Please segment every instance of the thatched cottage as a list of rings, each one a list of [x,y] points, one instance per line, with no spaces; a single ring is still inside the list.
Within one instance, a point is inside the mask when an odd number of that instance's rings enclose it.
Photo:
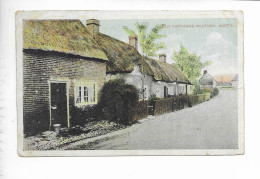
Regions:
[[[204,87],[211,88],[215,88],[217,83],[217,81],[209,74],[207,70],[204,70],[202,77],[199,79],[200,86],[203,88]]]
[[[92,38],[91,34],[87,31],[85,26],[78,20],[25,20],[23,24],[23,98],[24,132],[42,131],[47,130],[55,124],[60,124],[64,127],[69,127],[71,123],[75,122],[73,111],[73,107],[84,107],[84,106],[97,103],[99,91],[102,87],[106,79],[106,65],[107,57],[96,41]]]
[[[137,37],[133,36],[129,36],[129,43],[126,43],[99,32],[99,20],[92,19],[87,21],[86,27],[78,20],[25,20],[23,23],[23,109],[24,129],[25,133],[30,132],[38,132],[47,130],[52,128],[54,124],[60,124],[64,127],[68,127],[73,124],[76,124],[81,115],[85,118],[86,110],[97,103],[99,98],[99,93],[106,81],[117,78],[124,78],[127,83],[135,85],[140,90],[140,99],[147,99],[154,95],[161,98],[169,97],[167,95],[177,95],[181,93],[189,93],[191,84],[181,71],[166,62],[166,55],[160,55],[159,60],[144,57],[138,52],[137,43]]]
[[[167,63],[166,62],[166,55],[162,53],[159,57],[159,60],[143,57],[138,51],[138,38],[135,36],[129,36],[129,43],[126,43],[114,38],[107,35],[103,34],[99,31],[100,22],[95,19],[89,19],[87,23],[86,27],[93,37],[97,42],[108,58],[106,69],[106,81],[111,79],[122,78],[129,84],[135,85],[139,91],[140,99],[147,99],[154,95],[161,98],[165,98],[169,95],[177,95],[181,93],[183,94],[191,92],[191,85],[190,81],[186,78],[184,74],[175,67]]]

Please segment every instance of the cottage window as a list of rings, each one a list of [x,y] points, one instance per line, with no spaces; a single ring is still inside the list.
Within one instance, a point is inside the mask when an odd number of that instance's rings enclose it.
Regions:
[[[92,82],[90,83],[78,83],[76,86],[76,91],[75,96],[76,102],[75,100],[76,105],[81,105],[96,104],[97,102],[97,84]]]
[[[76,103],[81,103],[82,99],[81,101],[81,95],[82,91],[81,90],[81,86],[77,86],[77,90],[76,95],[77,93],[76,97],[77,95],[76,99]]]

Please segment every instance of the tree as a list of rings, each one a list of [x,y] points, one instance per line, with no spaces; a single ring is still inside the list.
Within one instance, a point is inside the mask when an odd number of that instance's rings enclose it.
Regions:
[[[194,82],[199,77],[200,77],[202,69],[206,66],[210,64],[210,62],[208,61],[204,63],[203,64],[200,60],[201,57],[196,55],[197,54],[190,54],[186,48],[182,45],[180,47],[180,51],[178,52],[175,51],[173,55],[173,59],[175,62],[175,64],[174,65],[180,69],[186,76],[190,81]]]
[[[123,28],[128,35],[136,35],[139,39],[140,45],[143,53],[148,57],[158,56],[155,53],[162,49],[166,48],[165,44],[163,42],[157,43],[156,44],[156,40],[158,40],[167,36],[163,34],[159,34],[163,28],[163,25],[157,25],[153,28],[151,29],[150,33],[147,33],[147,31],[149,24],[147,23],[140,23],[136,22],[135,25],[137,30],[137,34],[134,30],[132,30],[125,26]]]

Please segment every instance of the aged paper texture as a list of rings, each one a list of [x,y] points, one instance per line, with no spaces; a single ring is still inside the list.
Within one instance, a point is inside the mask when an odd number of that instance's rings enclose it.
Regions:
[[[106,156],[129,155],[229,155],[244,154],[244,91],[243,12],[239,11],[17,11],[16,16],[17,81],[18,141],[18,155],[23,156]]]

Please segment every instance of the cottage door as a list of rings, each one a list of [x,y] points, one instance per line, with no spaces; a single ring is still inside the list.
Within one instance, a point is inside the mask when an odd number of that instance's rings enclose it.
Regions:
[[[51,86],[51,123],[52,127],[54,124],[61,124],[62,127],[66,127],[67,125],[67,102],[66,87],[66,83],[51,83],[50,88]]]
[[[168,89],[165,85],[164,87],[164,98],[167,98],[168,96]]]

